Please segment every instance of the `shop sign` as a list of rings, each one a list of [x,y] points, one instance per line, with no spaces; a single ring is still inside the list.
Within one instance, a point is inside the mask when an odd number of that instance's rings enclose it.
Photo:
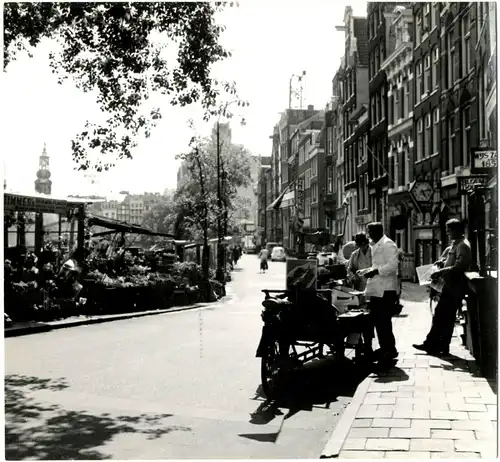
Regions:
[[[490,148],[473,148],[470,150],[471,166],[471,174],[483,174],[492,173],[496,172],[497,168],[497,151]]]
[[[417,230],[417,239],[424,240],[432,240],[433,238],[433,230],[431,229],[421,229]]]
[[[304,209],[305,196],[304,185],[304,178],[299,178],[297,181],[297,206],[298,210],[303,211]]]
[[[68,204],[54,199],[10,194],[4,194],[4,206],[5,210],[18,211],[27,211],[45,213],[66,214],[68,209]]]
[[[473,190],[476,185],[483,186],[483,187],[487,185],[489,179],[487,175],[470,175],[472,176],[457,177],[458,181],[458,185],[459,193],[464,195],[469,193]]]

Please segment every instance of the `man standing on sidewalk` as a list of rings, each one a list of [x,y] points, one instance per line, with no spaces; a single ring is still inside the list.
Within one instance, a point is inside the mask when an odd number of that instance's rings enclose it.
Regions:
[[[431,278],[435,281],[442,277],[444,285],[439,301],[435,309],[431,328],[423,344],[414,344],[414,348],[432,354],[448,354],[458,310],[461,306],[467,285],[465,274],[469,269],[472,259],[470,243],[464,236],[464,225],[457,219],[450,219],[446,224],[447,232],[453,244],[443,252],[442,259],[446,258],[443,268],[432,274]]]
[[[398,287],[397,273],[398,269],[398,250],[396,244],[384,234],[383,225],[378,222],[368,224],[367,228],[368,234],[373,244],[371,249],[372,259],[372,266],[367,269],[358,271],[358,276],[364,276],[367,280],[365,295],[370,298],[369,308],[380,346],[380,350],[377,356],[379,366],[384,367],[389,365],[398,356],[392,324],[392,318],[397,301]],[[366,347],[371,348],[370,343]],[[369,343],[371,339],[367,339]]]

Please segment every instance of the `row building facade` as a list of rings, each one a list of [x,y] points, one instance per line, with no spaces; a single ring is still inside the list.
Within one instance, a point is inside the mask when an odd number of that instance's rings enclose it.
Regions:
[[[273,161],[269,173],[275,184],[269,200],[274,201],[290,184],[296,184],[297,174],[304,176],[304,205],[297,203],[296,185],[284,197],[280,215],[281,234],[272,235],[287,248],[293,248],[293,209],[304,210],[306,230],[326,229],[330,235],[330,242],[340,238],[345,242],[351,240],[355,232],[364,231],[369,221],[382,221],[387,233],[403,252],[404,278],[414,279],[414,267],[434,262],[449,243],[445,223],[450,218],[462,219],[469,226],[468,233],[473,237],[474,233],[468,197],[461,189],[461,177],[471,175],[470,152],[472,148],[487,147],[495,151],[497,143],[496,98],[496,6],[494,2],[368,2],[366,18],[354,16],[351,6],[346,7],[342,25],[335,28],[344,33],[344,55],[332,81],[332,93],[322,115],[323,121],[319,134],[312,135],[304,126],[300,136],[282,120],[273,134]],[[493,175],[486,194],[486,225],[492,235],[497,235],[496,175]],[[316,160],[306,164],[308,136],[318,139]],[[325,173],[317,176],[318,186],[311,187],[308,169]],[[318,212],[310,210],[309,200],[319,204]]]

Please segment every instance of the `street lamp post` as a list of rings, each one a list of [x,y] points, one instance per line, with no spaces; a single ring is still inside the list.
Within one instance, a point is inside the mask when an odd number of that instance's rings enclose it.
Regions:
[[[218,236],[217,255],[217,261],[216,278],[220,283],[224,283],[224,270],[222,248],[222,233],[221,218],[220,213],[222,209],[221,187],[220,180],[220,129],[219,124],[220,114],[216,126],[216,145],[217,159],[217,202],[218,206],[217,221],[217,232]]]
[[[297,77],[299,81],[300,82],[301,82],[303,77],[305,77],[306,73],[305,69],[304,71],[303,69],[302,74],[298,75],[293,73],[289,80],[289,109],[291,109],[292,103],[292,81],[294,77]],[[300,109],[302,109],[302,89],[301,92],[301,100]]]

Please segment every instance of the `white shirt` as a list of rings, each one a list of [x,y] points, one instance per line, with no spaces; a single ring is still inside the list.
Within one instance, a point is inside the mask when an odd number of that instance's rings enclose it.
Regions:
[[[384,234],[381,239],[371,247],[372,259],[372,265],[371,269],[378,269],[379,274],[369,279],[368,279],[365,291],[365,296],[383,297],[385,291],[398,291],[399,287],[397,275],[399,262],[398,257],[398,249],[395,243]]]

